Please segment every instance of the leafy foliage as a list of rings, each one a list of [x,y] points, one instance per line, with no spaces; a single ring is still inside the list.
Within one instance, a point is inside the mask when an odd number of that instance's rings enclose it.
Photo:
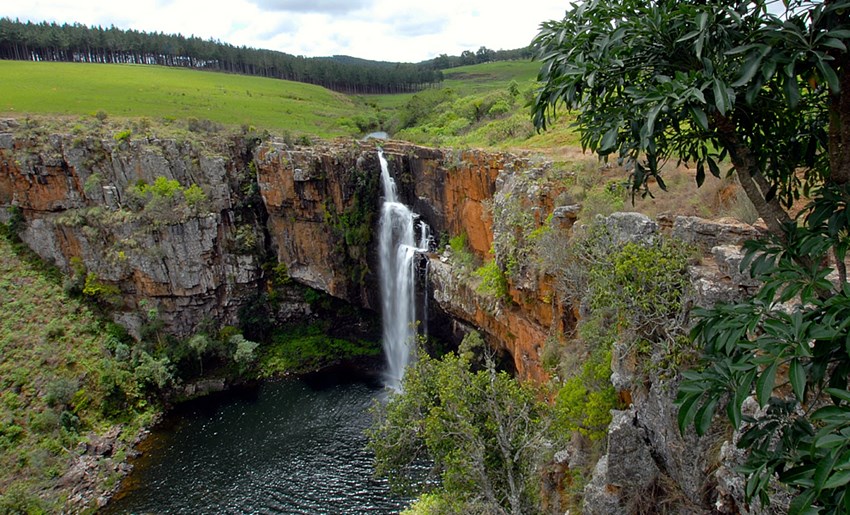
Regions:
[[[477,258],[469,247],[468,235],[464,232],[449,239],[448,244],[452,251],[453,258],[462,270],[470,270],[474,268]]]
[[[768,502],[773,477],[795,490],[791,513],[843,513],[850,510],[850,449],[846,448],[850,431],[848,377],[850,370],[848,287],[844,261],[847,249],[850,154],[844,151],[850,118],[850,70],[847,44],[850,34],[847,1],[814,2],[765,0],[753,2],[580,2],[560,22],[545,23],[536,43],[543,66],[539,75],[543,84],[534,103],[535,125],[544,129],[559,105],[581,109],[576,120],[583,146],[603,156],[616,155],[632,168],[632,187],[647,192],[650,177],[664,190],[659,167],[670,158],[695,163],[697,184],[702,184],[707,171],[719,177],[719,162],[728,157],[745,192],[774,236],[767,242],[749,242],[745,264],[764,287],[752,299],[697,312],[699,319],[691,334],[705,349],[704,369],[687,371],[678,396],[680,428],[693,424],[699,434],[706,433],[717,409],[724,405],[733,427],[745,429],[738,445],[750,449],[744,471],[748,475],[746,495]],[[786,210],[807,194],[814,197],[802,225],[791,220]],[[752,393],[761,408],[754,413],[741,408]],[[834,257],[837,282],[830,281],[829,257]]]
[[[582,365],[581,371],[565,381],[557,394],[554,407],[555,429],[567,434],[577,431],[591,441],[602,441],[607,435],[607,428],[611,421],[611,410],[618,407],[616,392],[610,382],[611,370],[611,350],[604,345],[594,349],[589,357]]]
[[[366,356],[379,356],[381,347],[375,343],[361,340],[351,341],[328,336],[326,328],[320,324],[313,324],[290,327],[276,331],[270,344],[262,349],[259,366],[261,376],[270,377],[279,374],[295,373],[314,370],[340,361]]]
[[[0,307],[0,347],[3,357],[0,367],[0,494],[0,513],[55,513],[80,509],[63,508],[63,496],[70,497],[70,490],[59,481],[69,465],[67,449],[74,449],[91,434],[101,434],[118,422],[123,424],[125,437],[133,439],[140,426],[150,422],[153,413],[149,405],[124,405],[120,415],[108,409],[110,392],[104,388],[99,378],[118,362],[112,351],[117,341],[108,325],[100,321],[92,309],[78,298],[69,298],[62,290],[61,281],[50,277],[18,254],[6,238],[0,238],[0,287],[4,292],[4,300]],[[91,470],[107,481],[115,481],[114,467],[103,465]],[[123,452],[127,444],[123,440],[115,443],[115,453]]]
[[[423,356],[405,373],[403,391],[392,396],[386,405],[377,405],[377,421],[369,431],[370,447],[375,453],[377,474],[388,478],[397,485],[420,491],[429,487],[429,482],[417,481],[417,472],[426,461],[433,463],[433,472],[439,474],[440,484],[427,502],[443,506],[462,506],[465,513],[536,513],[537,489],[533,457],[543,438],[547,409],[528,386],[523,386],[503,372],[497,372],[491,360],[484,370],[473,372],[469,352],[459,355],[449,354],[438,360]]]
[[[181,221],[193,214],[197,214],[207,209],[207,196],[203,189],[196,184],[191,184],[188,188],[184,188],[177,180],[158,176],[151,185],[142,180],[128,188],[130,207],[140,210],[140,215],[155,226]]]
[[[583,146],[603,156],[615,155],[632,169],[632,186],[647,193],[650,177],[664,190],[660,165],[671,159],[695,163],[697,184],[702,183],[707,171],[719,177],[721,159],[730,158],[750,199],[773,232],[781,234],[781,224],[789,219],[777,202],[789,205],[825,176],[827,165],[829,106],[839,88],[838,68],[843,62],[835,56],[845,51],[850,32],[844,12],[849,2],[810,3],[797,0],[781,3],[772,0],[721,2],[631,2],[586,1],[575,4],[563,20],[544,23],[535,43],[542,66],[539,76],[542,85],[532,106],[535,126],[546,129],[559,105],[579,109],[576,121]]]
[[[659,236],[647,245],[629,241],[606,257],[608,266],[594,266],[590,268],[588,280],[589,306],[596,310],[615,310],[619,328],[629,328],[636,337],[655,341],[674,337],[682,331],[685,308],[684,301],[691,288],[686,271],[688,261],[687,246],[675,240]]]
[[[752,298],[736,304],[725,304],[698,312],[699,319],[692,336],[705,347],[705,369],[686,372],[678,397],[680,428],[693,424],[699,434],[706,433],[716,411],[725,404],[727,417],[734,427],[745,430],[738,445],[751,450],[743,470],[748,476],[746,494],[769,501],[769,481],[775,476],[798,494],[791,505],[791,513],[845,513],[850,507],[850,439],[850,392],[847,387],[850,370],[850,284],[842,280],[836,284],[829,280],[828,253],[834,249],[836,235],[843,244],[846,237],[846,193],[839,197],[828,193],[818,196],[809,209],[805,225],[788,224],[785,239],[748,243],[745,263],[754,277],[764,282],[760,292]],[[748,414],[741,406],[753,394],[762,410]],[[800,265],[805,260],[812,262],[810,266]]]
[[[477,291],[482,294],[504,300],[510,299],[508,282],[504,272],[499,267],[495,259],[492,259],[480,267],[475,270],[474,275],[482,280],[477,287]]]

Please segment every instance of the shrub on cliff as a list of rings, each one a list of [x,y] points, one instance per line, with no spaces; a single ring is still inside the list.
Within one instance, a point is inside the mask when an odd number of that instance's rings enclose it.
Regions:
[[[196,184],[192,184],[185,189],[177,180],[159,176],[152,185],[142,180],[128,188],[128,206],[132,209],[140,211],[142,217],[154,225],[167,224],[182,221],[188,216],[200,214],[207,209],[207,196],[201,187]]]
[[[391,396],[387,404],[376,405],[377,420],[369,432],[369,446],[376,454],[376,474],[389,478],[395,485],[410,488],[417,492],[432,490],[432,496],[423,499],[422,504],[449,507],[472,513],[502,513],[525,514],[538,512],[538,489],[535,460],[547,426],[548,408],[538,400],[537,392],[496,370],[491,358],[483,370],[473,372],[470,353],[459,354],[447,354],[438,360],[423,355],[405,374],[402,391]],[[422,467],[427,461],[433,464],[432,474],[439,475],[439,484],[422,479]]]

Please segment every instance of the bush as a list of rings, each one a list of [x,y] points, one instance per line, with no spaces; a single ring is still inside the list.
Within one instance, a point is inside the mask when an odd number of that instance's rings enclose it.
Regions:
[[[468,270],[474,269],[475,260],[475,256],[469,248],[468,243],[468,238],[466,233],[462,233],[449,239],[448,245],[451,247],[454,261],[463,269]]]
[[[0,513],[5,514],[42,514],[48,512],[48,508],[43,500],[34,493],[30,491],[25,482],[23,480],[12,483],[0,497]]]
[[[236,347],[233,354],[233,359],[239,369],[240,373],[244,373],[247,369],[256,359],[255,351],[258,346],[258,343],[245,339],[241,334],[231,336],[229,342]]]
[[[127,129],[122,131],[118,132],[113,135],[113,138],[115,141],[120,143],[129,142],[132,132],[130,129]]]
[[[507,278],[494,259],[489,261],[475,271],[474,275],[482,280],[476,290],[483,295],[494,297],[506,301],[510,300],[509,288]]]
[[[160,390],[164,389],[173,379],[172,366],[170,361],[167,357],[155,358],[144,351],[139,351],[136,357],[136,363],[133,372],[133,376],[138,384],[143,387],[154,387]]]
[[[636,334],[635,338],[642,338],[654,341],[671,338],[686,332],[684,325],[685,307],[683,303],[692,288],[687,272],[689,249],[685,244],[659,236],[650,243],[644,244],[629,242],[613,253],[602,263],[591,267],[588,284],[589,295],[588,304],[591,309],[616,311],[619,329],[628,329]]]
[[[85,277],[85,282],[82,291],[83,295],[87,296],[97,302],[112,305],[116,305],[120,302],[121,290],[115,285],[108,284],[101,282],[93,272],[88,272]]]
[[[607,434],[607,428],[611,420],[611,410],[618,407],[616,391],[610,383],[611,367],[611,348],[598,347],[584,363],[579,374],[567,380],[559,390],[556,397],[554,409],[555,422],[561,433],[568,434],[575,430],[591,441],[603,440]]]
[[[207,200],[206,194],[202,188],[196,184],[192,184],[187,188],[183,192],[185,200],[190,209],[197,213],[204,208]]]
[[[623,209],[628,192],[626,185],[622,181],[612,180],[603,184],[594,186],[589,189],[583,202],[580,217],[583,221],[592,221],[597,215],[606,216]]]
[[[539,401],[538,392],[495,369],[492,357],[487,358],[485,369],[473,372],[468,352],[460,355],[448,354],[437,361],[423,354],[405,373],[401,392],[391,395],[387,404],[376,404],[376,421],[369,431],[369,447],[375,454],[376,474],[389,479],[393,485],[419,491],[429,489],[437,496],[424,499],[418,509],[423,510],[429,506],[433,509],[460,506],[474,513],[534,513],[538,512],[537,454],[542,445],[548,418],[548,407]],[[422,460],[432,461],[442,480],[435,488],[432,482],[419,482],[416,472]]]
[[[295,373],[315,370],[333,363],[364,356],[377,356],[382,352],[378,343],[361,340],[352,341],[328,336],[327,331],[319,324],[304,326],[294,326],[277,332],[272,338],[271,344],[261,355],[260,373],[264,378],[280,374]]]
[[[62,407],[68,405],[79,388],[79,381],[75,379],[61,378],[52,381],[47,384],[46,390],[44,395],[44,399],[48,406],[58,406]]]

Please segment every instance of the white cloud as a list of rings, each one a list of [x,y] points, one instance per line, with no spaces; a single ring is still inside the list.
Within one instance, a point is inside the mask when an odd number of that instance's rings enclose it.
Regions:
[[[324,13],[332,15],[344,14],[367,7],[371,2],[367,0],[265,0],[252,0],[261,10],[296,12],[301,12]]]
[[[234,45],[273,49],[293,54],[310,56],[347,55],[375,60],[417,62],[442,54],[457,55],[464,50],[476,51],[482,45],[495,50],[518,48],[529,44],[541,22],[562,17],[569,3],[562,0],[526,0],[521,4],[483,0],[431,0],[427,2],[396,0],[136,0],[131,8],[124,3],[95,0],[32,0],[28,2],[0,0],[11,4],[0,9],[0,16],[36,21],[74,22],[155,32],[176,33],[220,40]]]

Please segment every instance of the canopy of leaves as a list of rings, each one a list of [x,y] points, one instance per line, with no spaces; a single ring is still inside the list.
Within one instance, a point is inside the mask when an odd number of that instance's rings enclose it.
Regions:
[[[545,22],[534,43],[542,66],[538,77],[542,85],[533,104],[533,118],[538,129],[545,129],[560,106],[579,110],[576,122],[583,146],[604,156],[615,155],[632,170],[633,187],[645,189],[651,176],[664,188],[659,166],[669,159],[695,163],[698,183],[703,181],[707,171],[719,177],[721,160],[729,156],[737,170],[755,178],[755,190],[746,190],[751,199],[756,193],[768,201],[776,198],[788,206],[826,173],[827,128],[829,123],[828,97],[840,89],[835,53],[845,52],[850,33],[843,13],[850,3],[843,1],[816,3],[793,0],[787,6],[776,0],[720,2],[639,1],[607,2],[595,0],[577,3],[562,21]]]
[[[533,513],[537,511],[537,485],[533,458],[543,438],[545,407],[528,386],[524,386],[503,372],[497,372],[490,363],[486,370],[472,372],[469,352],[459,355],[449,354],[438,360],[423,356],[405,372],[402,392],[392,396],[387,404],[377,406],[378,419],[369,433],[370,447],[376,454],[376,472],[400,485],[421,492],[430,485],[425,481],[417,481],[417,472],[429,461],[441,481],[437,493],[462,504],[466,513]]]

